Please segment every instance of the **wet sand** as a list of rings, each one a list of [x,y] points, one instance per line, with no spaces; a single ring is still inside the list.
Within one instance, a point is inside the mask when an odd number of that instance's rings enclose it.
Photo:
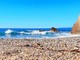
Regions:
[[[62,38],[48,39],[43,38],[45,39],[0,39],[0,60],[80,60],[80,37],[69,37],[65,38]]]

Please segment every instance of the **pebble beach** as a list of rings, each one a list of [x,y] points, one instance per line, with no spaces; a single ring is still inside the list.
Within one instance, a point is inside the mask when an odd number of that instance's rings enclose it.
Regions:
[[[0,39],[0,60],[80,60],[80,36],[76,37],[68,37],[62,38],[44,39],[46,38],[42,39]]]

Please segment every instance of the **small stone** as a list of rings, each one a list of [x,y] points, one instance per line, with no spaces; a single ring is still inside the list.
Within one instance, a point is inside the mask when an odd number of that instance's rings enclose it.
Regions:
[[[60,52],[58,52],[57,55],[60,56],[63,54]]]
[[[33,47],[32,46],[31,44],[27,44],[23,46],[29,47]]]
[[[78,47],[74,47],[74,50],[78,50],[79,48]]]

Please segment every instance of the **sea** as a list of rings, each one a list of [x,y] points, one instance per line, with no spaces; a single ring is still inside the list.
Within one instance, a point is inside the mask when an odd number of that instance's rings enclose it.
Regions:
[[[60,31],[58,32],[54,32],[50,31],[50,28],[0,28],[0,38],[51,38],[64,37],[69,37],[73,35],[70,33],[72,29],[71,27],[69,28],[56,28]]]

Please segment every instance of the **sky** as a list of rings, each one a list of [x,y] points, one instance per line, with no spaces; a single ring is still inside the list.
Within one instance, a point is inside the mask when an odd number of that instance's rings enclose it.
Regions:
[[[78,18],[78,17],[80,14],[80,0],[0,0],[0,28],[45,28],[58,27],[56,28],[61,27],[72,27],[74,23],[75,23]]]

